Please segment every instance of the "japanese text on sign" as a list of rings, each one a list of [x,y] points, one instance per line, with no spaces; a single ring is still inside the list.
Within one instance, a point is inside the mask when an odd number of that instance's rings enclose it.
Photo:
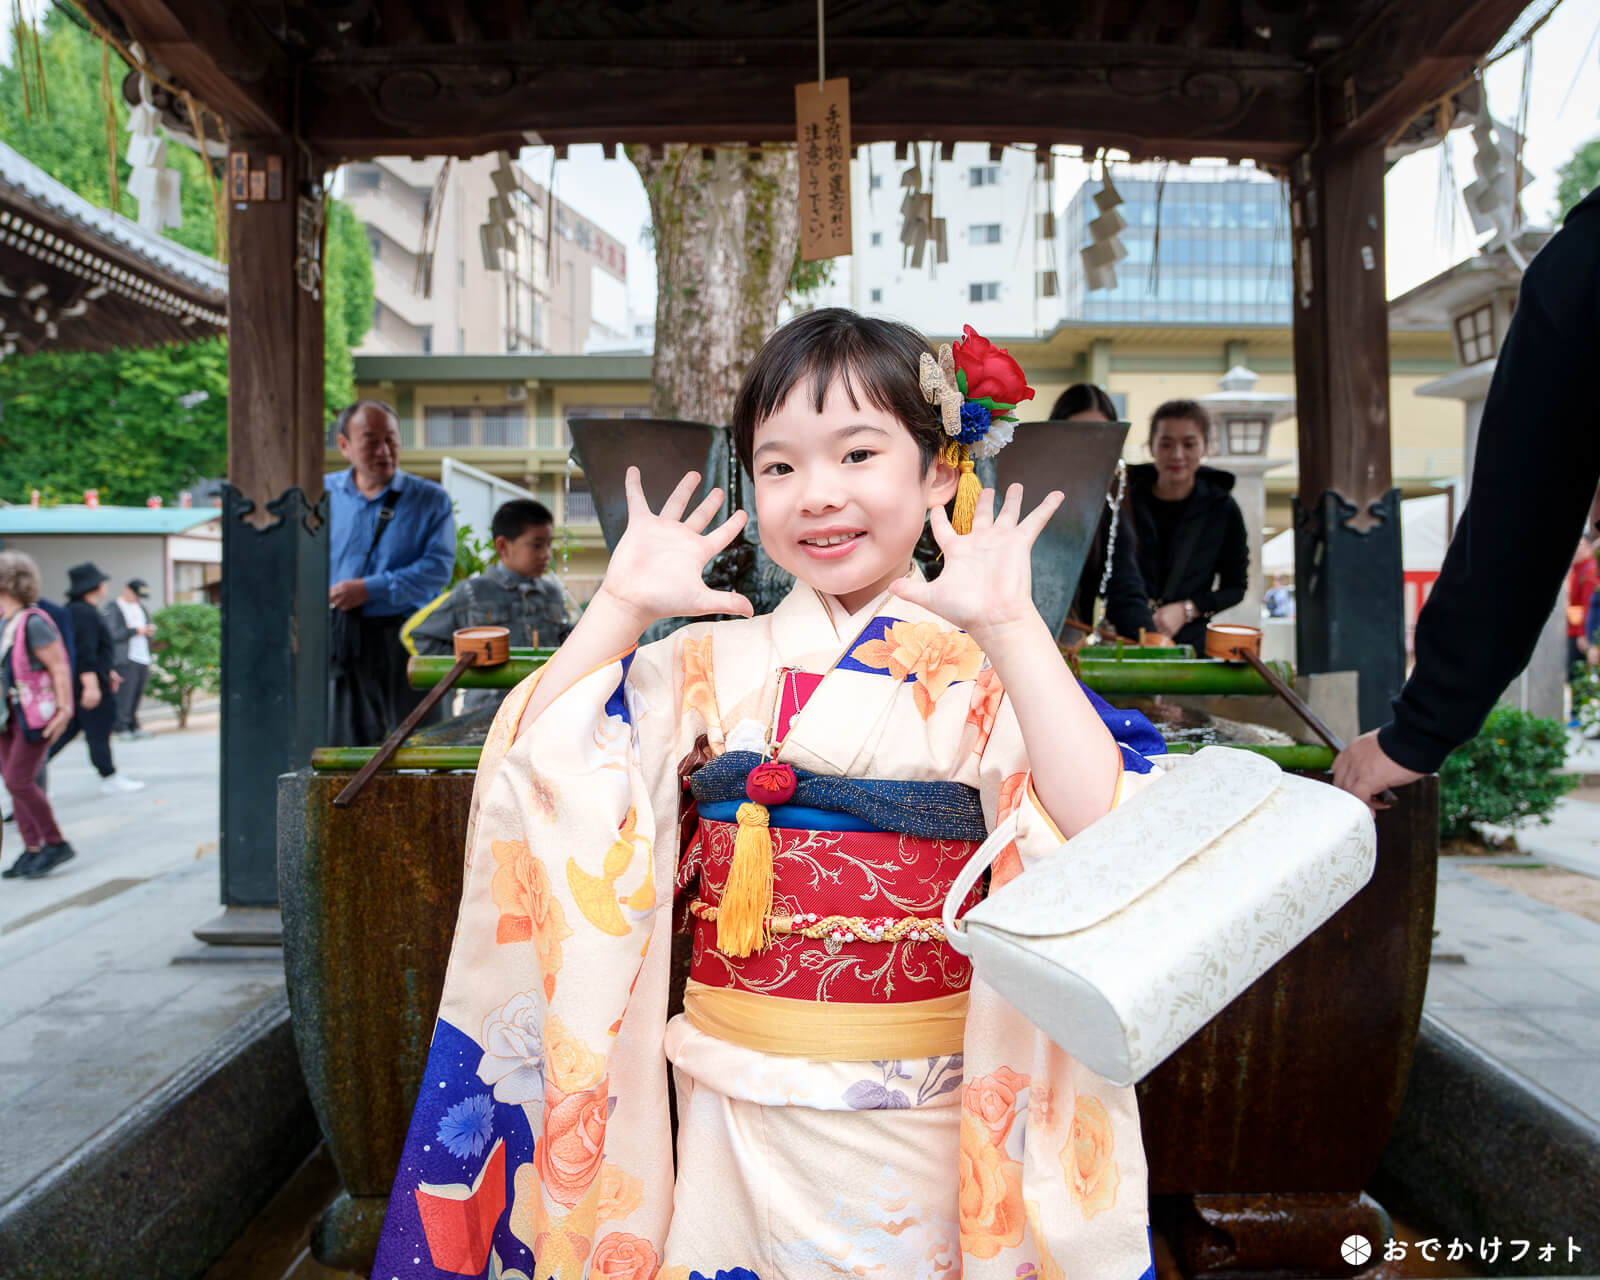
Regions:
[[[850,125],[848,79],[842,78],[821,82],[796,85],[796,103],[799,161],[799,190],[802,260],[809,261],[851,254]]]

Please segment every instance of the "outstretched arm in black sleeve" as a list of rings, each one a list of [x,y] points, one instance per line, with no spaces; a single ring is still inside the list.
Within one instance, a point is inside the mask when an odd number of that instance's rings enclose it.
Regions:
[[[1591,194],[1529,266],[1482,414],[1470,496],[1416,630],[1414,672],[1395,703],[1393,722],[1357,740],[1335,763],[1335,782],[1365,799],[1438,768],[1448,753],[1476,734],[1491,707],[1528,661],[1556,599],[1600,477],[1600,406],[1591,369],[1600,334],[1600,200]]]

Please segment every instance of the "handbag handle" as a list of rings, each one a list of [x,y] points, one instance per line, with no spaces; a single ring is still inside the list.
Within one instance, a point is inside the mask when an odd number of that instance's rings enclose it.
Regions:
[[[961,869],[946,897],[942,913],[943,928],[947,942],[959,954],[966,956],[970,954],[970,943],[963,928],[956,918],[962,903],[983,874],[1000,855],[1015,840],[1018,815],[1014,812],[1000,823],[982,843]]]

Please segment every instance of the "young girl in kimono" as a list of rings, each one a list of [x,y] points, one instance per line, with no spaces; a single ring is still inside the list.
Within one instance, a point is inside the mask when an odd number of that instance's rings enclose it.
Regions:
[[[719,489],[685,514],[699,476],[686,476],[658,513],[648,509],[636,469],[627,474],[629,521],[600,588],[560,652],[506,700],[483,752],[467,845],[466,882],[445,994],[374,1277],[485,1276],[633,1280],[1091,1276],[1103,1280],[1151,1277],[1144,1161],[1134,1094],[1088,1072],[979,981],[942,936],[940,907],[961,865],[1000,818],[1018,814],[1016,843],[994,867],[996,883],[1018,874],[1116,803],[1127,756],[1065,664],[1030,595],[1029,547],[1062,498],[1053,492],[1024,516],[1021,488],[977,494],[970,461],[1009,440],[1014,404],[1033,395],[1013,361],[973,332],[937,360],[914,330],[840,310],[820,310],[780,328],[753,361],[734,407],[733,444],[752,477],[761,546],[798,581],[770,616],[702,582],[702,569],[744,526],[743,512],[711,530]],[[694,946],[683,1014],[667,1019],[674,896]],[[911,553],[929,519],[944,562],[933,582],[915,569]],[[640,634],[660,617],[738,614],[692,625],[640,649]],[[669,1135],[668,1062],[676,1090],[677,1152]]]

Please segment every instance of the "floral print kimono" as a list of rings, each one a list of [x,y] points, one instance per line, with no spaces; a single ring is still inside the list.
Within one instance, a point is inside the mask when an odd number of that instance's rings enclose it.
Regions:
[[[829,918],[855,916],[864,936],[786,936],[742,961],[721,955],[706,920],[686,916],[684,899],[712,888],[727,845],[703,812],[680,840],[681,760],[765,747],[770,725],[781,722],[776,755],[803,776],[955,785],[980,805],[982,827],[1017,811],[1017,839],[993,870],[1001,881],[1056,853],[1061,840],[1033,793],[1017,721],[993,671],[969,636],[920,607],[888,595],[853,616],[802,584],[770,616],[690,626],[584,674],[513,741],[538,674],[507,698],[483,751],[467,844],[465,886],[435,1037],[372,1276],[384,1280],[464,1275],[567,1280],[811,1280],[818,1277],[1151,1278],[1145,1168],[1135,1097],[1076,1063],[966,969],[966,962],[927,931],[971,843],[917,842],[943,868],[927,881],[894,875],[893,854],[909,837],[879,830],[782,830],[774,809],[775,904],[804,926],[810,894]],[[682,890],[677,917],[697,931],[686,1014],[666,1019],[675,882]],[[888,904],[877,924],[841,907],[869,891]],[[678,1136],[674,1154],[669,1129],[668,1062],[673,1066]],[[903,916],[912,932],[891,943],[871,932]],[[1139,718],[1102,709],[1120,739]],[[1149,766],[1124,745],[1129,770]]]

